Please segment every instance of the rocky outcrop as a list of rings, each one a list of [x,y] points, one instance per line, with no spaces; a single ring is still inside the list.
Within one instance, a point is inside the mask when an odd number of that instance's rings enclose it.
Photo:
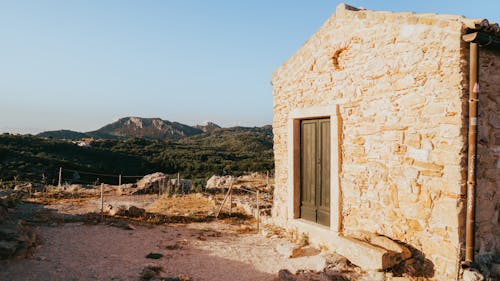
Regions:
[[[152,193],[158,193],[160,187],[163,183],[167,181],[167,179],[166,175],[160,172],[155,173],[144,176],[141,180],[140,179],[137,183],[135,189],[136,189],[135,194]]]
[[[10,191],[2,191],[0,194],[0,259],[7,259],[16,256],[25,256],[31,248],[36,245],[37,238],[36,234],[29,225],[27,225],[24,221],[15,219],[9,216],[9,208],[14,208],[18,201],[18,194]]]
[[[229,175],[223,176],[214,175],[207,181],[206,185],[206,189],[211,190],[221,189],[228,188],[232,184],[233,188],[244,188],[254,190],[258,190],[262,192],[266,192],[271,193],[274,187],[274,178],[269,177],[265,174],[256,172],[250,174],[244,175],[237,177]]]
[[[234,177],[227,175],[229,176],[220,176],[214,175],[207,181],[206,186],[206,188],[209,189],[224,188],[228,188],[232,181],[236,180],[235,179]]]
[[[192,181],[185,179],[171,179],[166,175],[160,172],[155,173],[151,174],[145,176],[134,185],[124,186],[120,188],[120,193],[125,194],[139,194],[158,193],[171,195],[176,194],[185,194],[189,193],[192,187]]]

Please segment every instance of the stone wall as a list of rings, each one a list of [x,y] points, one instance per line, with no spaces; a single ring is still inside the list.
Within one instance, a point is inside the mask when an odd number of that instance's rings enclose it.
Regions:
[[[476,201],[477,205],[476,214],[476,249],[478,252],[479,261],[483,257],[496,253],[500,255],[500,191],[499,187],[500,179],[500,90],[500,54],[486,49],[480,48],[480,80],[479,117],[477,182],[477,194]]]
[[[288,211],[292,206],[287,206],[288,160],[287,141],[289,112],[294,109],[339,104],[342,126],[340,187],[342,195],[342,231],[347,235],[360,231],[375,232],[408,244],[424,254],[433,267],[435,279],[448,280],[457,278],[462,251],[466,178],[466,139],[468,51],[461,37],[464,31],[463,18],[457,16],[348,10],[341,4],[333,16],[286,62],[273,74],[274,98],[274,137],[276,184],[273,214],[277,223],[287,225]],[[479,201],[498,200],[495,184],[498,180],[498,141],[498,94],[495,98],[492,93],[482,95],[482,104],[488,99],[496,99],[496,103],[488,103],[488,113],[481,123],[488,123],[487,142],[479,151],[488,150],[488,156],[479,162],[485,166],[479,186],[487,186],[479,196]],[[498,223],[492,233],[488,223],[479,221],[479,240],[485,239],[481,249],[489,251],[498,244]],[[495,213],[498,220],[498,204],[490,203],[479,216],[485,220]],[[487,74],[499,84],[498,72]],[[491,80],[489,87],[499,89]]]

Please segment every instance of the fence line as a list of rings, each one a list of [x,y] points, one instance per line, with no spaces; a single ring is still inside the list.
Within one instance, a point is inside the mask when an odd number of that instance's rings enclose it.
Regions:
[[[122,178],[142,178],[146,176],[148,174],[144,175],[132,175],[112,174],[108,174],[91,172],[78,170],[64,168],[60,167],[59,169],[59,173],[58,184],[60,187],[62,184],[62,180],[68,181],[69,180],[74,180],[73,178],[69,179],[68,178],[64,179],[62,178],[63,173],[61,172],[65,171],[82,174],[85,175],[91,175],[105,177],[115,177],[119,180],[118,181],[120,187],[122,183]],[[163,174],[168,178],[173,178],[173,175],[179,180],[180,178],[180,174],[178,171],[177,173],[171,175],[167,174]],[[99,178],[96,179],[99,180]],[[92,182],[89,183],[92,184]],[[101,183],[103,182],[98,182]]]
[[[256,229],[258,233],[260,230],[260,201],[259,203],[260,191],[258,190],[255,191],[240,187],[238,189],[246,192],[253,193],[256,195],[256,211],[255,215],[256,221]],[[231,180],[228,191],[227,192],[217,212],[215,217],[218,218],[228,198],[229,198],[230,211],[230,215],[232,211],[232,202],[233,184],[233,180]]]

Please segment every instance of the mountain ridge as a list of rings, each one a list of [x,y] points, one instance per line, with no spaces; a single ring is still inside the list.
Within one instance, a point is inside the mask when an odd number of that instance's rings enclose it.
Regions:
[[[131,116],[121,118],[96,130],[87,132],[81,132],[69,130],[58,130],[41,132],[35,136],[59,139],[76,140],[85,138],[104,139],[144,138],[147,139],[170,141],[178,141],[184,138],[208,133],[212,133],[221,130],[225,130],[236,127],[223,128],[212,122],[208,122],[204,125],[199,125],[191,126],[178,122],[166,120],[159,118],[147,118]],[[250,129],[253,127],[240,127]]]

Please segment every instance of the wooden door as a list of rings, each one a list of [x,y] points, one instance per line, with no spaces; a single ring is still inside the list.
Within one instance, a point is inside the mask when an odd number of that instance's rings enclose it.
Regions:
[[[328,226],[330,225],[330,119],[311,119],[311,120],[301,120],[301,172],[300,176],[301,180],[300,191],[300,217],[307,220]]]

